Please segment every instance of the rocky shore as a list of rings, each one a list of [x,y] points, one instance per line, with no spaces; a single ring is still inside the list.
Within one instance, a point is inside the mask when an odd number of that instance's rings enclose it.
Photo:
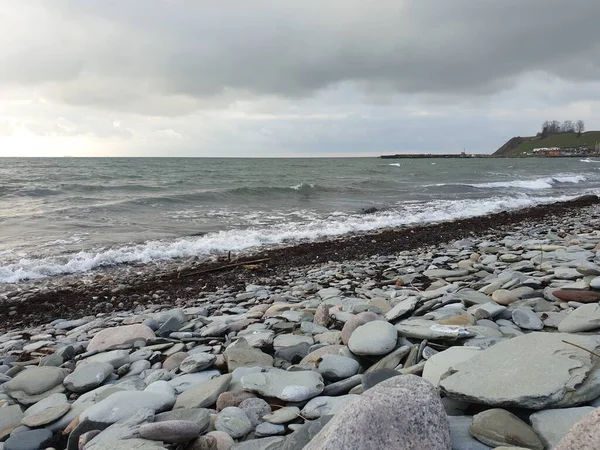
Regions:
[[[50,280],[11,288],[3,293],[2,323],[6,331],[0,334],[0,444],[4,450],[67,449],[101,450],[124,449],[255,450],[430,449],[478,450],[513,449],[597,450],[600,437],[600,225],[599,200],[590,197],[573,202],[407,230],[390,230],[377,234],[270,251],[248,258],[269,260],[212,272],[228,262],[187,263],[186,267],[161,269],[136,285],[134,267],[120,283],[117,271],[72,282]]]

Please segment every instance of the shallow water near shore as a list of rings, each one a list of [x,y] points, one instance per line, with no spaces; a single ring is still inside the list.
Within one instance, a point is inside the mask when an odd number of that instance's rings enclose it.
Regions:
[[[578,159],[437,159],[383,160],[374,158],[304,159],[186,159],[166,158],[132,159],[125,158],[83,159],[76,158],[20,159],[5,158],[0,168],[0,283],[11,283],[48,276],[84,272],[121,263],[140,263],[184,257],[205,257],[225,251],[242,252],[279,244],[306,241],[397,226],[427,223],[480,215],[572,198],[582,194],[600,192],[600,164]],[[377,211],[365,214],[372,207]]]

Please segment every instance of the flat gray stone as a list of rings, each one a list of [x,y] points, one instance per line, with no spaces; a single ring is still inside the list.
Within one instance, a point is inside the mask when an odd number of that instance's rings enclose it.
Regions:
[[[389,311],[385,315],[386,320],[390,321],[390,322],[398,319],[411,312],[415,309],[418,302],[418,297],[410,297],[404,300],[403,300],[396,305]]]
[[[600,328],[600,305],[595,303],[591,303],[589,304],[584,304],[566,316],[558,325],[558,332],[575,333],[595,330]]]
[[[40,448],[45,448],[45,445],[51,441],[53,435],[51,431],[44,429],[25,431],[12,436],[4,442],[4,450],[36,450]]]
[[[567,407],[586,402],[600,396],[600,375],[593,356],[585,351],[563,342],[565,340],[598,352],[600,345],[600,337],[557,333],[531,333],[498,343],[466,361],[454,366],[452,372],[440,381],[440,387],[445,394],[458,400],[494,406],[511,406],[535,409],[554,407]]]
[[[482,351],[477,347],[465,347],[455,346],[431,356],[425,363],[423,371],[422,377],[437,387],[443,375],[455,365],[467,360],[478,354]]]
[[[323,391],[324,387],[322,376],[315,372],[310,371],[290,372],[279,369],[272,369],[267,372],[249,374],[242,377],[241,382],[244,389],[254,392],[267,397],[274,397],[284,401],[299,402],[307,400],[318,395]]]
[[[11,405],[0,408],[0,439],[2,439],[8,435],[12,430],[20,425],[23,417],[23,413],[21,407],[18,405]]]
[[[94,363],[107,363],[111,364],[114,368],[118,368],[127,363],[129,363],[129,350],[113,350],[111,351],[105,352],[90,356],[82,360],[77,364],[77,368],[83,365]]]
[[[420,448],[431,450],[449,450],[451,442],[448,420],[437,391],[430,383],[417,376],[407,375],[388,379],[362,394],[358,400],[349,403],[337,414],[329,422],[306,446],[304,450],[386,449],[401,449]]]
[[[469,275],[469,270],[456,270],[434,269],[426,270],[422,274],[430,278],[446,278],[463,277]]]
[[[230,373],[239,367],[251,367],[264,366],[268,367],[273,365],[273,357],[249,345],[245,339],[241,338],[234,343],[227,347],[223,354],[229,371]]]
[[[221,373],[217,370],[209,370],[205,371],[182,375],[171,379],[168,382],[175,390],[177,394],[179,394],[195,387],[196,386],[206,382],[207,381],[221,376]]]
[[[140,425],[152,421],[154,417],[154,413],[153,409],[141,408],[129,415],[104,429],[87,443],[85,447],[86,450],[94,450],[99,447],[118,442],[122,440],[140,438],[139,432]]]
[[[107,423],[112,424],[133,415],[137,409],[145,408],[157,412],[161,412],[170,409],[175,402],[175,391],[164,381],[158,381],[148,386],[144,391],[123,391],[114,393],[106,398],[87,409],[80,416],[81,421],[86,419],[94,422]]]
[[[420,319],[413,319],[397,323],[395,327],[401,335],[405,337],[418,339],[439,340],[455,341],[462,338],[473,337],[475,334],[461,326],[451,325],[442,325],[430,320]]]
[[[182,373],[186,373],[199,372],[208,368],[212,366],[217,359],[216,355],[205,353],[196,353],[185,358],[180,364],[179,368]]]
[[[87,348],[88,351],[103,351],[112,347],[137,340],[147,340],[155,337],[155,333],[148,326],[141,324],[133,324],[103,329],[94,336],[90,342]]]
[[[49,366],[28,368],[20,372],[11,380],[3,384],[4,389],[7,394],[21,404],[33,404],[55,393],[59,393],[65,391],[62,382],[69,372],[65,369]]]
[[[512,318],[514,323],[518,326],[523,329],[532,330],[542,330],[544,327],[544,325],[540,318],[530,309],[526,308],[517,308],[512,311]]]
[[[210,422],[210,410],[203,408],[191,408],[187,409],[183,408],[164,412],[156,415],[154,418],[154,422],[170,421],[175,420],[182,420],[194,422],[198,425],[201,434],[209,428]]]
[[[179,395],[175,404],[174,408],[205,408],[212,407],[216,402],[218,396],[227,389],[231,381],[232,376],[229,374],[227,375],[223,375],[192,387]]]
[[[61,393],[57,393],[49,396],[28,408],[25,412],[21,423],[31,428],[36,428],[50,423],[58,419],[64,415],[70,410],[71,406],[68,402],[67,397]]]
[[[79,393],[87,392],[101,385],[114,371],[114,367],[109,363],[98,362],[96,363],[91,363],[80,366],[72,373],[65,377],[63,383],[68,390],[72,392]]]
[[[142,438],[170,443],[186,443],[199,436],[201,432],[200,428],[197,423],[185,420],[169,420],[165,421],[155,422],[141,425],[139,432]]]

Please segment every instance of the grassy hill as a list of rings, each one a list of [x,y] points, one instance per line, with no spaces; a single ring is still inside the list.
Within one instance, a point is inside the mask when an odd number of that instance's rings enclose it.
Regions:
[[[527,156],[522,153],[532,154],[534,148],[549,147],[558,147],[562,148],[583,146],[584,145],[593,148],[596,143],[600,141],[600,131],[589,131],[582,133],[580,137],[575,133],[569,133],[553,134],[544,138],[536,136],[528,137],[516,137],[512,138],[496,151],[492,156],[512,156],[516,157]]]

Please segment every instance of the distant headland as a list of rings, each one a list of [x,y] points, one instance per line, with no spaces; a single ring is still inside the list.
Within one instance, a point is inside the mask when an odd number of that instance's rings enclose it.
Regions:
[[[541,131],[534,136],[523,137],[519,136],[510,139],[492,154],[469,154],[465,152],[450,154],[403,154],[383,155],[379,158],[388,159],[433,158],[490,158],[523,157],[600,157],[600,131],[585,131],[585,125],[583,121],[572,122],[568,120],[561,123],[554,120],[543,122]]]

